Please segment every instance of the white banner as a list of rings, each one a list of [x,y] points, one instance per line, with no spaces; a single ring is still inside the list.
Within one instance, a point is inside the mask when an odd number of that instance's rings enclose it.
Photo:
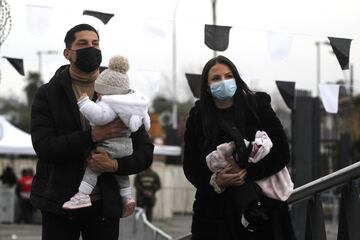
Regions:
[[[287,33],[271,32],[267,32],[268,46],[271,57],[274,61],[281,61],[287,58],[289,54],[293,40],[293,34]]]
[[[34,35],[39,37],[43,36],[47,34],[50,27],[51,21],[52,11],[52,7],[33,5],[28,5],[30,4],[26,5],[26,21],[29,32]]]
[[[323,105],[325,109],[328,113],[337,113],[338,111],[338,107],[339,89],[339,85],[335,84],[319,84],[319,89],[320,97],[322,101]]]

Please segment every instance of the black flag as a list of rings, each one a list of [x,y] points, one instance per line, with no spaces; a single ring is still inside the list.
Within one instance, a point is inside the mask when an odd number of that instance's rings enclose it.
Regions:
[[[294,108],[295,110],[295,102],[294,104],[295,96],[295,82],[283,81],[276,81],[276,84],[281,95],[288,108],[293,110]]]
[[[4,57],[5,58],[9,61],[9,62],[16,70],[19,74],[23,76],[25,75],[24,70],[23,59],[16,58]]]
[[[329,37],[327,38],[330,40],[330,44],[337,58],[342,70],[350,69],[349,68],[349,63],[350,47],[352,39],[337,38]]]
[[[115,14],[106,13],[95,11],[88,10],[84,10],[83,13],[83,15],[87,15],[95,17],[99,19],[105,24],[107,24],[109,21],[114,15]]]
[[[201,75],[199,74],[189,74],[187,73],[185,74],[189,85],[192,93],[195,98],[199,98],[200,97],[201,81]]]
[[[224,51],[228,48],[229,40],[229,32],[231,28],[230,26],[226,26],[208,25],[206,23],[205,28],[205,39],[204,41],[207,46],[211,49],[217,51]]]

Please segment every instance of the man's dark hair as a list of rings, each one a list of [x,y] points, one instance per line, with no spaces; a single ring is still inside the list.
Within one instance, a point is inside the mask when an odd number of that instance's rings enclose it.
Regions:
[[[96,29],[90,25],[88,24],[80,24],[78,25],[77,25],[72,28],[67,32],[64,40],[66,48],[70,49],[70,48],[72,44],[75,40],[75,35],[77,32],[84,31],[92,31],[96,33],[99,39],[99,35]]]

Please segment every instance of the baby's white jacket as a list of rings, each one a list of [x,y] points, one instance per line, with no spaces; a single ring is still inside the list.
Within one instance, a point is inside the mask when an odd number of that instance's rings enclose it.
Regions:
[[[95,125],[100,126],[104,125],[112,121],[118,116],[129,129],[132,132],[136,132],[143,123],[147,132],[150,128],[150,118],[148,112],[149,100],[143,95],[139,91],[131,90],[128,94],[118,95],[103,95],[100,100],[97,100],[96,103],[90,100],[89,97],[82,99],[78,101],[79,111],[83,114],[85,118],[89,120],[91,125]]]

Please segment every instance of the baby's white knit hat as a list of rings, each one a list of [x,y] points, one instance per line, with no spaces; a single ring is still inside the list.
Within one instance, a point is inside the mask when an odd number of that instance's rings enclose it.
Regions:
[[[106,69],[100,73],[95,82],[95,86],[94,87],[96,92],[104,95],[121,94],[125,94],[129,92],[129,80],[127,74],[126,74],[129,68],[128,58],[118,55],[116,55],[111,58],[109,62],[108,69]]]

